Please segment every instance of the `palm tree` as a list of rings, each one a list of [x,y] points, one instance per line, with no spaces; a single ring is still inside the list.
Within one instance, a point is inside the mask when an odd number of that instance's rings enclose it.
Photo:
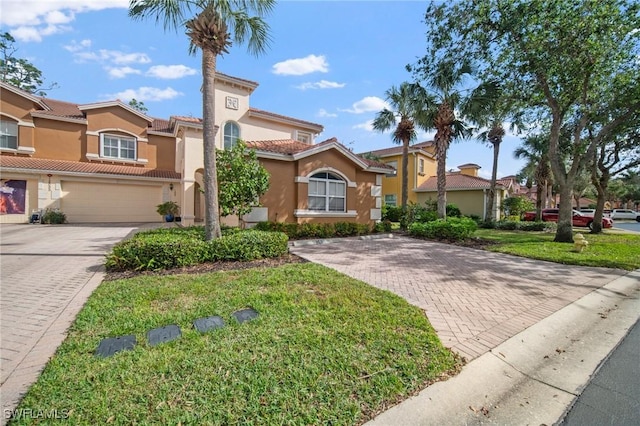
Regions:
[[[402,185],[401,204],[403,215],[406,213],[408,198],[408,151],[410,143],[416,139],[416,125],[422,127],[420,117],[423,112],[423,106],[425,93],[419,85],[403,82],[399,87],[393,86],[385,92],[386,98],[390,105],[391,109],[385,108],[376,114],[373,124],[373,129],[383,132],[395,128],[392,138],[395,143],[402,144]]]
[[[474,71],[469,61],[455,62],[451,60],[442,60],[433,66],[422,61],[420,70],[425,81],[426,85],[425,119],[428,127],[436,129],[435,139],[437,162],[437,202],[438,216],[446,219],[446,156],[451,142],[457,139],[470,137],[473,131],[468,121],[472,121],[476,114],[497,98],[498,88],[496,82],[486,82],[474,90],[468,90],[463,87],[466,77],[470,77]]]
[[[505,134],[502,117],[494,117],[490,122],[488,130],[481,133],[478,137],[481,141],[485,141],[492,145],[493,149],[493,155],[492,174],[485,214],[485,222],[491,222],[494,220],[493,215],[494,211],[496,187],[497,185],[497,175],[500,145]]]
[[[203,83],[202,88],[203,118],[204,174],[204,188],[206,208],[205,217],[205,239],[211,240],[220,236],[219,210],[215,142],[216,131],[215,116],[215,81],[217,56],[227,52],[233,41],[239,44],[246,42],[249,52],[256,55],[265,51],[269,43],[268,26],[262,18],[270,12],[275,4],[275,0],[130,0],[129,15],[135,19],[154,18],[156,22],[162,22],[165,29],[174,29],[185,28],[191,42],[189,51],[194,55],[197,49],[202,49],[202,67]]]
[[[527,162],[523,169],[533,171],[533,177],[536,184],[536,221],[541,220],[541,213],[543,206],[543,201],[546,197],[546,193],[551,183],[552,179],[548,149],[549,140],[546,134],[538,134],[528,136],[524,139],[521,145],[515,150],[513,155],[517,159],[525,159]]]

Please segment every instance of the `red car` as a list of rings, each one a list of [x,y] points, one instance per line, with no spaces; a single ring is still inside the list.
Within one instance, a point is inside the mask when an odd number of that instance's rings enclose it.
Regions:
[[[573,209],[573,218],[572,225],[578,227],[585,227],[592,228],[593,216],[586,215]],[[559,209],[542,209],[542,221],[556,222],[558,221]],[[611,228],[613,225],[613,221],[609,218],[603,217],[602,222],[602,228]],[[523,220],[528,221],[534,221],[536,217],[536,212],[526,212],[524,215]]]

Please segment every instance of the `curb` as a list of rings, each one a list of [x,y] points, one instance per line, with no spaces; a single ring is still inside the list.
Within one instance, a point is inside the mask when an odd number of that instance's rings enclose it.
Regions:
[[[366,424],[371,426],[388,425],[533,424],[553,424],[563,417],[576,398],[580,394],[602,362],[624,337],[640,316],[640,269],[625,275],[583,297],[518,334],[467,365],[458,376],[429,386],[417,395],[391,408]]]

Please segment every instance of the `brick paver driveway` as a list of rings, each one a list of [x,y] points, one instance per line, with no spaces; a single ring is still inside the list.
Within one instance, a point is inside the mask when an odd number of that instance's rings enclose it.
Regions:
[[[625,271],[562,265],[445,244],[394,236],[393,238],[371,239],[355,239],[327,244],[295,246],[291,248],[291,252],[311,261],[327,266],[379,288],[392,291],[424,310],[443,343],[468,359],[475,358],[575,300],[623,275]]]
[[[135,224],[103,225],[67,225],[61,226],[39,225],[19,225],[3,224],[0,228],[1,247],[0,298],[0,395],[2,402],[2,422],[6,421],[4,409],[14,408],[21,396],[36,379],[48,360],[65,337],[67,329],[88,297],[101,281],[105,253],[117,242],[139,227]]]

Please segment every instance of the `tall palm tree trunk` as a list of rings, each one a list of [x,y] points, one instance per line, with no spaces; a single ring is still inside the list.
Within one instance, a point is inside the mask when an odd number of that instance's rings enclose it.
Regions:
[[[402,170],[403,178],[402,176],[401,199],[401,203],[403,214],[406,214],[408,201],[408,163],[409,139],[403,140],[402,159]]]
[[[492,176],[489,191],[488,197],[488,201],[486,206],[485,221],[489,222],[493,221],[493,217],[495,210],[495,197],[497,181],[497,176],[499,153],[500,141],[493,141],[493,159]]]
[[[437,203],[438,217],[446,220],[446,162],[447,148],[448,141],[443,137],[436,135],[435,140],[436,140],[437,162]]]
[[[216,55],[208,49],[202,49],[203,96],[203,138],[204,160],[204,181],[205,203],[205,239],[209,241],[221,236],[221,232],[219,220],[218,185],[217,182],[216,149],[215,139],[216,135],[215,118],[215,85]]]

